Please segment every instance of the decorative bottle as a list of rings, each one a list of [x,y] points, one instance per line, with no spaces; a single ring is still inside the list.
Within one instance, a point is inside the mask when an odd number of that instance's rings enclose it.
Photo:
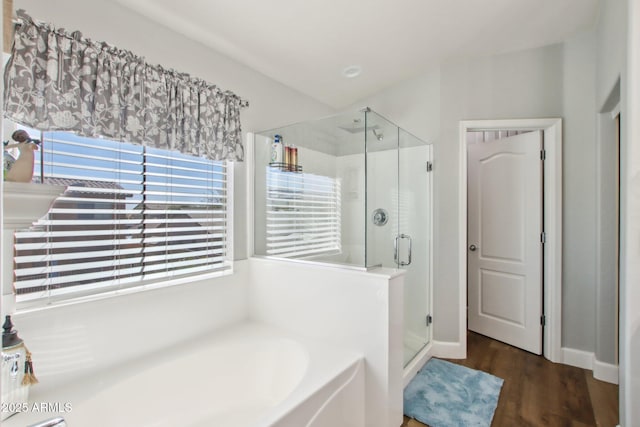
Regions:
[[[2,392],[1,396],[2,404],[2,410],[0,418],[2,421],[14,414],[23,410],[28,403],[29,386],[32,381],[28,375],[32,375],[32,367],[30,359],[30,355],[24,344],[22,339],[18,337],[17,332],[13,328],[10,316],[6,316],[5,324],[3,324],[2,349],[1,375],[2,379]]]
[[[271,164],[277,165],[283,163],[283,144],[281,135],[274,135],[274,141],[271,147]]]

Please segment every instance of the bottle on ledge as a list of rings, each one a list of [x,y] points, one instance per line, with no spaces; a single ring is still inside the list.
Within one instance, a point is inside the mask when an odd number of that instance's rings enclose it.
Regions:
[[[274,135],[274,141],[271,147],[271,164],[279,164],[283,163],[283,144],[281,135]]]
[[[290,171],[291,169],[291,147],[289,146],[285,146],[284,165],[284,170]]]
[[[291,165],[290,166],[290,170],[295,172],[299,169],[297,168],[298,164],[298,149],[293,144],[290,148],[291,152],[290,153],[290,161]]]

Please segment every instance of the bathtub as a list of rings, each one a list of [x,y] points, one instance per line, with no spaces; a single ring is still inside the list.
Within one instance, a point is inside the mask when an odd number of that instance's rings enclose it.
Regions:
[[[64,417],[68,426],[205,427],[227,426],[242,427],[364,427],[364,364],[361,355],[301,338],[262,324],[247,322],[232,326],[199,340],[100,373],[90,378],[45,394],[38,394],[38,385],[32,388],[30,407],[2,423],[8,427],[26,425],[59,415]]]

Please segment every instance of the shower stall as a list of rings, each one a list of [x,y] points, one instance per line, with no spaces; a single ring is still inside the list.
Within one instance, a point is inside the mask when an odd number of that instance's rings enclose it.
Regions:
[[[254,176],[253,252],[255,256],[283,258],[304,262],[327,263],[347,268],[374,269],[378,267],[400,268],[406,270],[404,294],[404,358],[405,366],[428,344],[431,336],[432,202],[431,146],[368,108],[361,110],[255,133],[253,146]]]

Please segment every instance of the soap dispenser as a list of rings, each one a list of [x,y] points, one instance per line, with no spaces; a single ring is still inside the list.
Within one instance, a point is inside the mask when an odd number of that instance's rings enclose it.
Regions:
[[[2,392],[1,396],[2,406],[2,410],[0,416],[1,421],[18,412],[24,412],[28,407],[28,397],[30,384],[38,382],[33,373],[33,366],[31,360],[31,355],[25,346],[23,341],[18,335],[17,331],[13,329],[13,325],[11,321],[11,317],[7,315],[3,325],[2,348],[2,364],[0,373],[1,377]]]

